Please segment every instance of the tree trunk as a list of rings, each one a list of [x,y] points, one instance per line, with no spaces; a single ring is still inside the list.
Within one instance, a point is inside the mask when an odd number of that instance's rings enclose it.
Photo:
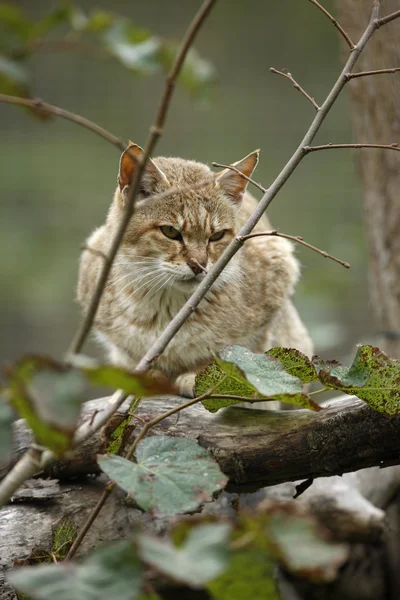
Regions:
[[[389,150],[362,149],[357,151],[361,178],[369,253],[370,298],[375,315],[380,347],[392,357],[400,358],[400,154]],[[350,96],[355,142],[392,144],[400,142],[400,77],[400,73],[367,76],[351,80],[347,86]],[[376,32],[362,53],[357,64],[357,71],[375,70],[400,66],[400,20],[394,20]],[[337,0],[338,20],[356,44],[365,27],[371,12],[372,2],[364,0]],[[385,0],[382,4],[381,16],[399,10],[399,0]]]

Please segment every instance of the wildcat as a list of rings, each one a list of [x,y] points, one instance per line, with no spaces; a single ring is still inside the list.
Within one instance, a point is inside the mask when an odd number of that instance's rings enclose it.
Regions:
[[[95,320],[97,337],[107,351],[111,362],[132,370],[185,302],[255,208],[256,200],[246,191],[247,181],[230,169],[213,175],[208,166],[194,161],[175,158],[158,157],[148,162],[134,212],[112,268]],[[275,346],[295,347],[309,356],[312,352],[311,340],[290,299],[299,276],[299,266],[290,241],[276,237],[258,237],[247,241],[233,258],[197,308],[153,365],[171,378],[176,379],[183,395],[193,395],[194,375],[212,361],[212,355],[227,344],[240,344],[258,353]],[[94,231],[87,241],[81,260],[78,287],[78,300],[85,311],[88,307],[102,264],[101,253],[107,253],[129,191],[129,184],[137,163],[130,154],[140,157],[143,150],[131,142],[120,158],[117,188],[105,224]],[[258,150],[234,164],[239,171],[250,177],[258,163]],[[264,215],[254,231],[265,231],[272,228]],[[155,197],[170,188],[179,189],[172,196]],[[207,184],[201,187],[188,188],[208,178]]]

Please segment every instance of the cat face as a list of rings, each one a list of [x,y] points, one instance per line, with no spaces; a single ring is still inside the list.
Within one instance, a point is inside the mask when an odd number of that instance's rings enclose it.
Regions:
[[[232,240],[236,232],[236,213],[248,182],[230,169],[214,175],[206,165],[181,159],[160,157],[149,163],[142,181],[142,186],[134,214],[128,227],[120,252],[118,263],[126,273],[131,275],[131,286],[135,294],[150,297],[174,291],[192,293]],[[118,179],[119,183],[110,215],[113,220],[119,217],[128,193],[130,181],[137,164],[126,150],[121,159]],[[230,279],[241,276],[237,263],[231,262],[218,279],[214,287],[220,287]],[[253,153],[235,165],[249,177],[256,166],[258,155]],[[142,151],[139,147],[131,144],[129,150],[139,156]],[[159,194],[171,189],[175,192],[170,196],[157,198]],[[190,187],[204,181],[206,185],[199,187]]]

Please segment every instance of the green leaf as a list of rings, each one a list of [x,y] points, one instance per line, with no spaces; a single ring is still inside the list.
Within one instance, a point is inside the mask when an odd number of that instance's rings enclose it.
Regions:
[[[282,363],[285,368],[286,372],[300,379],[303,384],[317,381],[318,377],[314,366],[309,358],[298,350],[293,348],[288,348],[276,347],[267,351],[267,355],[275,357]]]
[[[213,600],[280,600],[281,597],[277,590],[275,573],[276,571],[276,564],[269,553],[263,551],[258,548],[251,547],[240,551],[235,552],[231,559],[228,569],[221,575],[206,586]]]
[[[112,55],[122,63],[126,68],[140,74],[146,74],[153,73],[158,69],[159,65],[157,58],[160,45],[160,40],[149,32],[139,28],[135,28],[127,19],[119,18],[104,32],[103,40]]]
[[[110,365],[102,365],[87,357],[79,355],[73,358],[74,366],[81,370],[92,384],[96,385],[109,387],[113,389],[121,389],[127,393],[139,397],[146,397],[164,394],[177,394],[178,390],[177,386],[161,375],[149,373],[138,373]]]
[[[81,405],[85,399],[87,386],[86,378],[82,373],[47,358],[38,356],[27,356],[17,363],[16,367],[9,369],[10,383],[10,402],[22,418],[26,420],[33,432],[36,440],[41,444],[51,449],[57,454],[63,454],[71,445],[72,440]]]
[[[187,54],[181,73],[180,72],[179,81],[192,97],[200,95],[206,96],[216,81],[216,70],[210,62],[201,57],[199,53],[192,47]],[[159,50],[159,55],[161,62],[166,70],[169,71],[173,63],[177,53],[179,45],[176,43],[167,41],[163,43]]]
[[[75,9],[69,4],[62,4],[52,10],[42,19],[34,24],[31,33],[32,38],[45,36],[51,30],[63,24],[71,25],[71,20]]]
[[[11,453],[12,431],[12,424],[14,420],[13,412],[7,402],[3,394],[0,392],[0,463],[8,461],[10,457]]]
[[[5,56],[0,54],[0,93],[25,97],[28,95],[30,80],[28,74],[24,68],[20,63]]]
[[[136,555],[131,545],[127,542],[118,542],[99,549],[78,565],[70,563],[60,563],[56,565],[44,565],[16,569],[9,573],[7,577],[10,583],[19,591],[27,595],[34,600],[74,600],[133,600],[140,594],[142,583],[142,572]]]
[[[115,18],[113,14],[107,11],[102,10],[98,10],[92,13],[91,13],[87,21],[86,30],[94,33],[98,33],[103,32],[111,26]]]
[[[144,561],[156,568],[162,573],[176,580],[187,584],[193,587],[199,587],[218,576],[227,568],[230,555],[228,548],[231,526],[226,523],[200,525],[191,529],[184,543],[179,548],[169,541],[145,535],[140,536],[138,543],[139,554]]]
[[[325,531],[323,531],[313,517],[306,515],[294,502],[286,505],[276,505],[266,516],[265,529],[272,543],[273,550],[278,559],[292,572],[309,579],[321,581],[330,581],[334,579],[340,566],[344,563],[348,556],[348,548],[344,544],[330,541]],[[262,531],[262,525],[258,522],[257,527],[258,532]]]
[[[347,368],[336,361],[325,361],[318,357],[314,357],[313,362],[321,382],[327,387],[355,395],[366,402],[373,409],[387,416],[392,416],[400,413],[400,362],[389,357],[378,348],[368,345],[358,346],[356,355],[351,366]]]
[[[302,391],[303,387],[300,379],[286,372],[285,368],[279,360],[266,354],[256,354],[247,349],[240,346],[226,346],[215,359],[216,365],[226,378],[218,388],[214,390],[213,395],[220,393],[237,395],[238,386],[242,386],[246,396],[263,397],[273,400],[285,402],[314,410],[320,410],[319,406],[315,403]],[[224,406],[240,403],[240,401],[223,400],[211,403],[211,409],[215,411]],[[209,384],[207,388],[204,378],[201,382],[201,388],[209,389]],[[210,400],[204,400],[203,404],[207,409],[210,405]],[[212,374],[214,381],[219,381],[214,369]],[[196,379],[196,395],[200,383],[200,379]]]
[[[21,9],[14,4],[0,2],[0,27],[1,37],[8,37],[7,34],[11,34],[14,39],[12,41],[18,40],[16,41],[23,42],[28,38],[32,27],[32,23],[26,16]]]
[[[187,439],[178,439],[166,436],[156,436],[143,439],[139,444],[136,451],[136,464],[121,457],[113,455],[99,456],[98,462],[102,470],[123,489],[132,495],[138,505],[144,510],[159,514],[170,515],[192,511],[211,499],[214,492],[219,491],[227,484],[227,478],[220,470],[218,464],[210,457],[208,453],[195,442]]]

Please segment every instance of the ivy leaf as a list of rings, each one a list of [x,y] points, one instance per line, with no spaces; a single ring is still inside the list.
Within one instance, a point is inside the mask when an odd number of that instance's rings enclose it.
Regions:
[[[7,462],[11,454],[12,430],[12,424],[14,420],[13,412],[7,402],[3,395],[0,392],[0,463]]]
[[[249,547],[244,550],[238,551],[233,554],[228,569],[220,576],[206,586],[213,600],[230,600],[234,599],[249,600],[280,600],[281,597],[277,589],[276,580],[276,563],[269,553],[254,547]]]
[[[389,357],[378,348],[368,345],[363,345],[358,347],[356,355],[351,366],[347,368],[336,361],[325,361],[317,356],[312,359],[321,382],[328,388],[340,390],[348,394],[352,394],[363,400],[373,409],[387,416],[392,416],[400,413],[400,362]]]
[[[267,351],[267,355],[275,357],[284,365],[286,372],[300,379],[303,384],[313,382],[319,380],[314,366],[309,358],[298,350],[293,348],[288,348],[276,347]]]
[[[173,395],[178,393],[178,387],[164,376],[151,373],[137,373],[121,368],[106,364],[106,365],[99,364],[94,360],[84,356],[78,355],[73,358],[73,362],[74,366],[81,370],[90,382],[95,385],[109,387],[113,389],[121,389],[130,395],[134,395],[138,397],[146,397],[167,394]]]
[[[32,430],[37,441],[41,444],[49,448],[59,455],[64,453],[71,445],[72,440],[81,405],[85,399],[87,384],[85,376],[80,372],[65,366],[49,358],[31,355],[26,357],[19,361],[15,367],[7,369],[10,380],[10,402],[20,416],[25,419]]]
[[[263,397],[270,399],[289,403],[314,410],[320,410],[319,406],[303,393],[301,380],[288,373],[282,363],[277,359],[266,354],[256,354],[247,349],[240,346],[226,346],[215,359],[216,366],[226,378],[222,381],[221,375],[221,385],[213,391],[213,395],[222,394],[238,395],[238,388],[245,390],[245,395],[256,398]],[[210,408],[214,411],[224,406],[240,403],[240,399],[235,401],[222,399],[210,404],[210,400],[204,400],[203,404],[206,408]],[[207,380],[207,371],[205,377],[196,379],[196,395],[201,380],[201,388],[209,389],[213,384],[211,380]],[[211,373],[214,384],[219,379],[214,369]]]
[[[11,571],[7,577],[9,582],[19,591],[27,595],[33,600],[70,600],[74,598],[78,600],[108,600],[112,598],[120,600],[134,600],[139,595],[142,585],[142,571],[136,555],[131,545],[127,542],[118,542],[107,546],[98,550],[78,565],[69,563],[61,563],[54,565],[42,565],[31,567],[25,567]]]
[[[218,576],[227,568],[230,555],[228,548],[231,526],[227,523],[200,525],[191,529],[184,543],[178,547],[169,541],[145,535],[140,536],[138,543],[139,554],[144,561],[156,568],[162,573],[176,580],[187,584],[193,587],[199,587]]]
[[[210,457],[208,453],[195,442],[187,439],[178,439],[166,436],[156,436],[143,439],[139,444],[136,451],[137,464],[115,455],[103,455],[98,458],[98,462],[102,470],[124,490],[132,495],[138,505],[144,510],[159,514],[172,515],[196,510],[199,506],[211,499],[214,492],[219,491],[227,484],[227,477],[221,472],[217,463]]]

